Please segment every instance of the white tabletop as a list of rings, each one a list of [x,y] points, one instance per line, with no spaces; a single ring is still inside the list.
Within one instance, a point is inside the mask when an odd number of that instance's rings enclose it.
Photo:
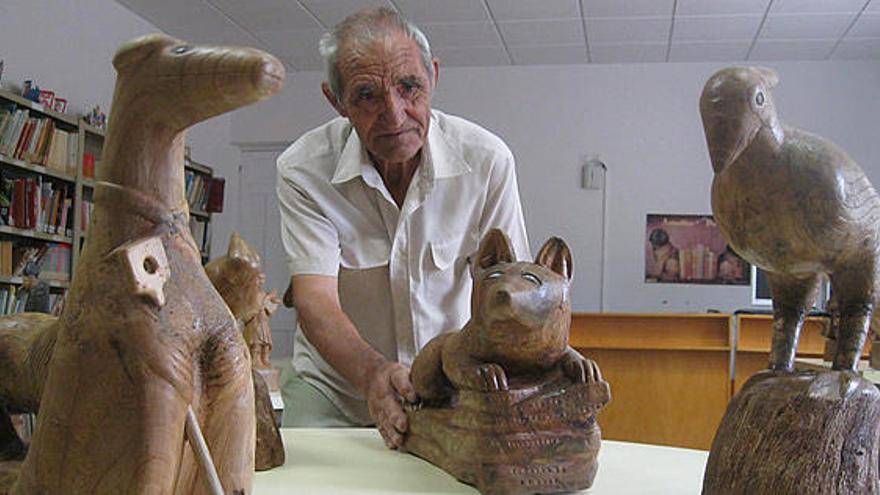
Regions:
[[[444,471],[415,456],[386,449],[376,429],[334,429],[284,428],[282,432],[286,448],[287,459],[285,465],[266,472],[255,473],[254,495],[418,493],[423,494],[478,494],[473,487],[461,483]],[[604,440],[600,451],[598,473],[592,488],[584,493],[621,495],[680,494],[697,494],[701,492],[702,478],[708,452],[702,451]]]

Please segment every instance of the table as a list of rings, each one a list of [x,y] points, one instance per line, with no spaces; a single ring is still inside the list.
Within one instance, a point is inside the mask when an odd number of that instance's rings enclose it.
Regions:
[[[304,428],[283,428],[282,433],[286,447],[287,461],[285,465],[266,472],[255,473],[253,495],[419,493],[424,494],[478,494],[473,487],[461,483],[444,471],[415,456],[386,449],[376,429],[348,428],[326,429]],[[598,495],[700,494],[708,452],[704,451],[603,440],[599,458],[599,470],[593,487],[585,493]]]

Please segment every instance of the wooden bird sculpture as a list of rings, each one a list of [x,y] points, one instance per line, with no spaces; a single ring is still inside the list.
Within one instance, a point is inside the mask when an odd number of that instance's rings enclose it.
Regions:
[[[752,67],[733,67],[718,71],[706,83],[700,99],[700,109],[710,156],[715,175],[712,187],[712,206],[716,221],[730,244],[745,259],[767,271],[773,302],[773,332],[770,367],[775,370],[791,370],[805,313],[815,300],[820,272],[828,275],[839,307],[838,348],[833,360],[834,370],[854,370],[866,338],[877,294],[880,215],[880,198],[858,165],[842,150],[826,139],[780,123],[770,92],[779,80],[771,69]]]
[[[189,213],[184,191],[183,148],[185,130],[193,124],[265,98],[281,89],[285,69],[274,57],[253,49],[196,47],[163,35],[151,35],[130,41],[121,47],[112,61],[118,73],[102,166],[98,171],[90,235],[79,260],[64,312],[59,318],[18,316],[0,326],[0,342],[17,356],[2,371],[22,381],[20,386],[0,385],[12,406],[39,411],[32,441],[12,494],[175,493],[250,493],[254,466],[254,398],[248,349],[229,309],[206,276],[188,227]],[[215,462],[206,463],[204,457],[207,449]],[[217,468],[214,474],[204,468],[211,463]],[[208,449],[192,447],[203,440]]]

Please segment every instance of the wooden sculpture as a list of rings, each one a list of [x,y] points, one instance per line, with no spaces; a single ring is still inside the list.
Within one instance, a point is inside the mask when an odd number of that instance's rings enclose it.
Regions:
[[[710,155],[715,174],[712,190],[712,206],[716,221],[730,244],[741,256],[766,271],[774,303],[774,329],[770,365],[771,369],[791,370],[805,312],[815,300],[819,273],[829,274],[840,314],[837,351],[833,363],[834,369],[853,370],[863,347],[874,308],[880,271],[880,198],[859,166],[830,141],[780,123],[769,91],[777,82],[777,75],[767,68],[724,68],[709,79],[699,101]]]
[[[266,278],[262,269],[260,257],[244,240],[238,233],[232,233],[227,254],[211,261],[204,267],[209,278],[243,328],[243,335],[250,351],[255,391],[257,429],[255,467],[259,471],[279,466],[284,463],[285,451],[269,394],[270,387],[267,382],[278,386],[277,371],[272,368],[269,360],[272,343],[269,318],[277,308],[279,301],[275,290],[268,293],[262,288]]]
[[[588,488],[594,479],[601,436],[594,414],[611,399],[608,384],[602,380],[598,366],[569,347],[571,255],[564,241],[552,237],[541,249],[534,263],[516,262],[508,237],[496,228],[483,239],[475,259],[471,319],[461,331],[446,333],[434,338],[417,356],[411,371],[412,384],[423,402],[420,409],[410,411],[405,449],[445,469],[464,482],[476,485],[482,493],[550,493]]]
[[[192,124],[270,96],[282,87],[284,68],[273,56],[251,49],[194,47],[160,34],[131,40],[118,50],[113,62],[118,74],[102,167],[98,172],[90,236],[82,252],[64,311],[58,320],[29,322],[27,314],[12,318],[16,325],[26,326],[11,376],[21,380],[10,395],[39,413],[33,439],[12,494],[65,493],[250,493],[254,462],[254,400],[248,351],[234,318],[200,266],[200,254],[188,230],[188,209],[184,194],[183,152],[184,132]],[[0,387],[7,385],[6,376],[0,378]]]
[[[707,81],[699,103],[713,169],[712,202],[714,216],[730,245],[747,260],[766,270],[773,299],[773,332],[769,371],[753,376],[729,405],[712,445],[704,479],[704,494],[762,493],[793,494],[878,493],[878,441],[880,437],[880,395],[874,386],[854,373],[868,330],[877,296],[880,244],[880,198],[857,164],[830,141],[780,123],[769,90],[778,82],[775,72],[765,68],[741,67],[719,70]],[[814,302],[820,272],[830,275],[836,309],[832,332],[837,336],[832,372],[793,372],[793,362],[805,312]]]

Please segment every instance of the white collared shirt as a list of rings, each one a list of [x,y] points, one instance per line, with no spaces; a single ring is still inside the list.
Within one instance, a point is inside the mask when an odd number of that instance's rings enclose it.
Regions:
[[[417,352],[442,331],[461,328],[470,319],[471,278],[467,258],[477,250],[480,238],[494,226],[507,233],[520,260],[530,256],[516,180],[513,155],[501,139],[469,121],[433,110],[423,157],[401,207],[397,206],[349,121],[340,117],[303,135],[278,158],[278,193],[281,212],[281,235],[292,275],[314,274],[338,277],[338,289],[342,308],[366,341],[388,359],[410,366]],[[371,423],[363,397],[320,356],[298,326],[295,336],[293,365],[303,379],[321,389],[354,423]]]

